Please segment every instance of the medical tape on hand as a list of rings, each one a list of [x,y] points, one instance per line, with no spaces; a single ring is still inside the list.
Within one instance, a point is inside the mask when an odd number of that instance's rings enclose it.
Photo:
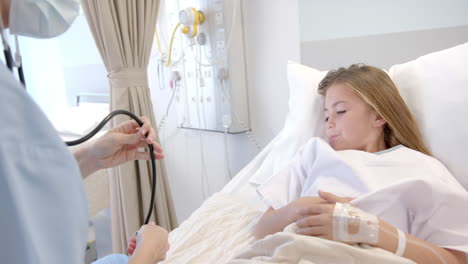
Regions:
[[[378,243],[379,227],[378,218],[359,209],[351,206],[348,204],[336,203],[333,215],[333,239],[336,241],[358,243],[366,243],[372,245]]]

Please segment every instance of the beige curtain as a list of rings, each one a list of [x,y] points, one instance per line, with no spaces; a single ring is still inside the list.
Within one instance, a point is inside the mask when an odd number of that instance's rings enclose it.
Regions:
[[[121,109],[128,110],[139,116],[145,115],[149,117],[153,125],[156,124],[153,111],[148,84],[147,69],[154,35],[159,4],[159,0],[82,0],[82,6],[95,41],[108,72],[111,98],[111,110]],[[110,201],[112,212],[112,223],[113,249],[115,253],[125,253],[128,239],[142,225],[149,206],[152,179],[151,170],[151,163],[146,161],[136,161],[127,163],[111,170],[110,183]],[[157,187],[153,218],[156,223],[170,231],[176,227],[177,223],[167,179],[164,163],[157,161]],[[113,125],[129,118],[125,116],[118,116],[113,118]]]

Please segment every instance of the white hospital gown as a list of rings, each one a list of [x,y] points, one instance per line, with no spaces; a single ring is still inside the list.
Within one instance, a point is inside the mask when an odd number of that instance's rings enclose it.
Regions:
[[[83,264],[87,234],[87,204],[80,172],[75,160],[57,134],[55,130],[38,107],[14,78],[12,74],[4,65],[0,65],[0,229],[1,233],[0,246],[0,263],[26,263],[49,264],[61,263],[74,264]]]
[[[468,195],[465,189],[461,186],[444,166],[436,159],[400,145],[378,153],[371,153],[355,150],[335,151],[325,142],[318,138],[312,138],[299,152],[290,164],[278,173],[273,175],[258,187],[257,191],[267,205],[275,209],[279,209],[296,199],[306,196],[318,196],[318,190],[330,192],[340,196],[357,197],[352,203],[356,206],[379,217],[400,229],[433,244],[443,247],[468,252]]]

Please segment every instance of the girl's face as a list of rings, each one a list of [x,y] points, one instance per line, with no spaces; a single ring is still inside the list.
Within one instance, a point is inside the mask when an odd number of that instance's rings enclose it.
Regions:
[[[386,122],[372,109],[366,104],[364,100],[353,91],[347,84],[341,83],[335,83],[328,88],[325,97],[325,107],[324,111],[326,126],[326,134],[333,149],[338,150],[355,149],[370,152],[375,152],[386,149],[383,133],[383,126]]]

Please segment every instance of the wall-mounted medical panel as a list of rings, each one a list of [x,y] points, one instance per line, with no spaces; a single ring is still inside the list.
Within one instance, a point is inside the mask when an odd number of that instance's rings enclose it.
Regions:
[[[169,69],[172,83],[172,89],[176,89],[174,99],[177,110],[178,127],[185,128],[234,133],[241,133],[249,130],[249,116],[242,19],[242,8],[240,0],[180,0],[178,1],[166,1],[167,7],[170,11],[168,17],[170,27],[175,29],[171,54],[171,59],[166,68]]]

